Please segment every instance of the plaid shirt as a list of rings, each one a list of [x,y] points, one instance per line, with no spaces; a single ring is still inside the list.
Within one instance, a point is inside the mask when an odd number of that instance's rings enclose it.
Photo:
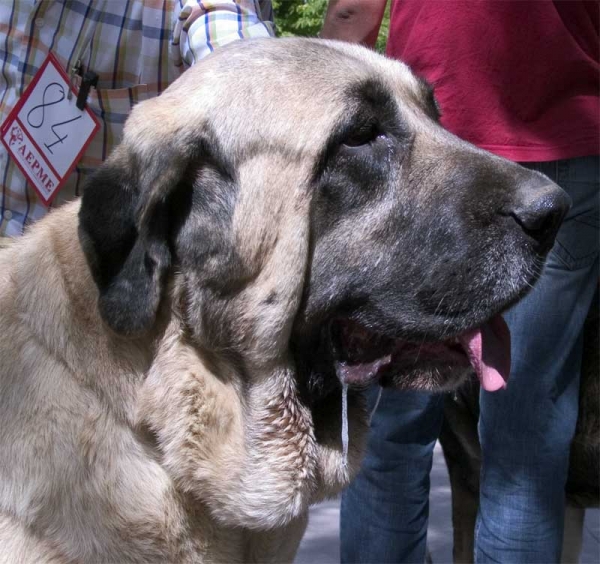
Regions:
[[[4,121],[51,50],[67,73],[79,59],[85,70],[93,70],[99,77],[97,89],[92,88],[87,103],[102,125],[71,175],[52,203],[53,207],[78,195],[86,178],[107,156],[120,139],[124,122],[133,104],[146,98],[158,95],[190,65],[208,54],[217,47],[238,39],[273,35],[271,0],[14,0],[1,0],[0,9],[0,124]],[[15,236],[22,234],[25,227],[45,214],[48,210],[0,143],[0,176],[2,184],[0,199],[0,235]]]

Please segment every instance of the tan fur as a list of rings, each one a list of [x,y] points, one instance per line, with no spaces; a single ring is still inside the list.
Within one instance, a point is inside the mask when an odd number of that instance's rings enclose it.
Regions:
[[[83,198],[49,214],[20,239],[0,250],[0,533],[0,562],[88,563],[167,562],[291,562],[306,524],[309,504],[339,493],[357,472],[368,426],[359,391],[348,394],[349,460],[342,457],[340,387],[335,370],[314,387],[300,365],[311,353],[312,341],[300,354],[296,347],[308,328],[320,330],[345,294],[329,283],[354,273],[376,284],[384,274],[394,285],[381,304],[398,311],[410,266],[415,251],[426,252],[428,241],[403,223],[412,216],[427,222],[427,210],[438,209],[440,201],[470,201],[478,175],[468,174],[447,194],[445,178],[464,166],[491,170],[503,202],[508,191],[514,199],[522,172],[517,166],[483,153],[447,133],[436,123],[422,83],[405,66],[358,47],[333,42],[289,39],[246,41],[224,47],[189,70],[159,97],[136,105],[124,128],[124,140],[86,187]],[[390,176],[386,198],[372,194],[359,217],[347,211],[313,249],[318,172],[352,119],[363,111],[373,85],[396,103],[403,130],[394,146],[407,149],[401,164],[380,163]],[[530,282],[525,275],[534,258],[527,248],[507,244],[512,227],[503,222],[497,254],[508,266],[501,269],[503,293],[471,319],[473,326],[496,314]],[[469,259],[486,256],[486,247],[472,236]],[[423,382],[417,366],[402,385],[414,388]],[[492,285],[449,289],[467,293],[497,290]],[[437,382],[430,374],[433,389],[451,385],[453,377]],[[347,167],[350,176],[359,174],[340,157],[333,168]],[[490,281],[498,261],[485,262]],[[406,247],[410,261],[395,260]],[[373,171],[362,169],[370,187]],[[390,240],[397,255],[388,253]]]
[[[151,333],[138,338],[117,336],[103,323],[96,305],[99,296],[77,237],[79,201],[51,213],[24,236],[0,251],[0,405],[0,556],[1,562],[224,562],[292,560],[306,523],[308,504],[338,492],[356,471],[365,428],[363,412],[352,407],[350,465],[342,465],[339,414],[332,414],[332,428],[317,442],[311,413],[297,398],[293,369],[287,350],[291,324],[299,303],[306,266],[310,198],[305,184],[340,100],[334,77],[316,78],[329,92],[326,108],[314,107],[309,126],[289,99],[287,121],[271,114],[269,92],[253,98],[256,81],[239,85],[237,100],[256,119],[271,120],[272,135],[256,141],[279,147],[238,164],[242,189],[233,232],[254,281],[228,304],[224,315],[235,317],[234,336],[242,345],[254,385],[245,387],[231,363],[213,354],[208,355],[187,335],[179,309],[184,298],[176,273],[171,279],[169,293]],[[190,125],[201,127],[203,105],[221,113],[219,136],[232,144],[227,151],[235,159],[236,124],[227,117],[231,109],[211,86],[211,73],[220,73],[224,58],[189,72],[158,99],[139,105],[128,122],[123,147],[135,146],[153,159],[165,138],[182,139]],[[288,186],[286,199],[274,195],[284,192],[265,189],[274,179]],[[277,288],[279,305],[264,309],[264,297]],[[272,219],[266,232],[252,214],[268,214]],[[252,119],[242,120],[247,137],[254,135]],[[279,79],[288,86],[298,81],[288,74]],[[121,148],[112,156],[111,163],[119,163]]]
[[[172,316],[154,336],[138,340],[120,338],[105,328],[95,309],[96,294],[76,235],[78,201],[53,213],[26,236],[1,252],[2,284],[0,318],[11,336],[0,343],[2,408],[0,412],[0,447],[4,461],[1,470],[0,552],[5,555],[32,552],[36,559],[24,557],[22,561],[103,561],[107,562],[190,561],[230,562],[291,559],[305,525],[308,503],[335,492],[348,480],[348,472],[341,469],[339,445],[315,445],[311,416],[295,399],[294,382],[284,359],[245,396],[234,374],[215,375],[182,333],[177,316]],[[145,429],[156,435],[159,451]],[[351,459],[355,468],[358,452]]]

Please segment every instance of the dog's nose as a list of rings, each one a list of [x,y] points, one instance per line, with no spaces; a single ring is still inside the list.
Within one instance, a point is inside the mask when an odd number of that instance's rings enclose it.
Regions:
[[[542,175],[536,175],[524,182],[519,189],[517,202],[511,211],[511,215],[526,233],[536,241],[540,252],[547,252],[552,246],[558,230],[571,205],[571,200],[567,193],[558,186]]]

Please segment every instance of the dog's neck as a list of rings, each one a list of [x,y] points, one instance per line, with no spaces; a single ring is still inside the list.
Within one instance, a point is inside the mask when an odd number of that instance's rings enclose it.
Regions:
[[[140,424],[149,426],[156,438],[164,462],[180,487],[206,502],[214,518],[225,525],[259,529],[283,526],[304,514],[310,504],[347,484],[360,459],[362,429],[352,429],[359,439],[351,445],[350,468],[344,466],[339,435],[340,421],[336,415],[333,422],[327,413],[319,415],[320,423],[331,428],[315,435],[314,413],[299,399],[292,362],[285,361],[260,374],[238,374],[232,364],[221,362],[218,375],[214,371],[215,361],[206,362],[201,352],[188,338],[178,319],[174,317],[167,330],[140,394],[138,415]],[[361,407],[353,404],[353,417],[358,421],[362,420]]]

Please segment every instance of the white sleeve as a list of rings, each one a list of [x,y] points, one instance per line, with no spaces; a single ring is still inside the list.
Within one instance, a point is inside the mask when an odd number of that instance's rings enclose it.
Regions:
[[[272,17],[271,2],[266,0],[177,0],[175,14],[176,20],[172,43],[172,55],[178,65],[182,63],[190,65],[209,54],[218,47],[239,39],[258,37],[271,37],[275,36],[273,22],[266,18]]]

